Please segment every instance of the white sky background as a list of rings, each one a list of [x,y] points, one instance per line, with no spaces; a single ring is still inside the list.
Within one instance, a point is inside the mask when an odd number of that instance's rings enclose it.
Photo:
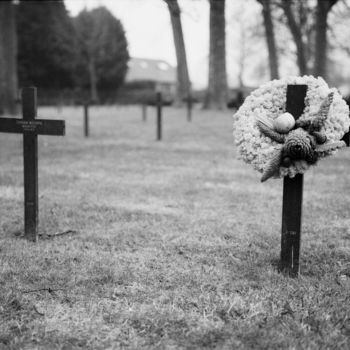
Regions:
[[[176,60],[170,16],[167,6],[163,0],[65,0],[66,7],[72,16],[76,16],[85,7],[89,9],[99,6],[105,6],[111,11],[113,15],[121,21],[125,30],[129,46],[130,57],[162,59],[175,66]],[[262,21],[261,7],[256,0],[226,0],[226,42],[228,83],[230,87],[238,86],[239,61],[243,52],[244,59],[244,68],[243,81],[245,86],[256,86],[269,79],[268,70],[267,52]],[[203,88],[207,86],[208,72],[209,30],[209,2],[205,0],[178,0],[183,13],[181,17],[190,76],[194,88]],[[280,58],[280,75],[298,75],[295,60],[292,55],[291,58]],[[277,42],[290,52],[296,51],[294,45],[286,32],[281,32],[276,35]],[[349,62],[337,54],[344,74],[350,75],[349,69],[345,69]],[[246,32],[245,45],[242,44],[241,31]],[[255,33],[253,38],[248,37]],[[345,31],[348,35],[348,27]],[[344,31],[344,27],[339,28]]]
[[[176,59],[170,18],[167,6],[163,0],[65,0],[66,8],[72,16],[76,15],[85,7],[89,9],[102,5],[108,8],[123,24],[129,44],[129,52],[132,57],[163,59],[176,66]],[[207,85],[208,69],[209,35],[209,5],[207,0],[179,0],[182,13],[182,22],[190,76],[194,88],[203,88]],[[255,0],[232,0],[227,2],[226,14],[227,20],[227,61],[228,81],[230,86],[237,86],[238,63],[239,55],[237,49],[238,38],[236,21],[234,19],[237,15],[245,17],[254,15],[260,17],[260,7]],[[239,14],[241,1],[249,3],[245,14]],[[256,79],[250,79],[248,71],[245,80],[246,85],[256,84]],[[266,49],[262,46],[263,54],[266,57]]]

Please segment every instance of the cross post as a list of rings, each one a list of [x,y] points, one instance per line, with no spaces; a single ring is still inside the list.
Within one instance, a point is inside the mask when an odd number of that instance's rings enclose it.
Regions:
[[[84,109],[84,136],[87,137],[89,136],[89,106],[88,102],[85,102],[83,107]]]
[[[156,97],[157,115],[157,139],[159,142],[162,138],[162,96],[161,92],[157,92]]]
[[[346,144],[349,148],[350,146],[350,129],[343,137],[342,139]]]
[[[26,238],[35,242],[38,240],[38,150],[37,135],[65,135],[65,122],[61,120],[52,120],[36,119],[37,101],[37,92],[35,87],[22,88],[22,109],[23,119],[11,118],[0,118],[0,132],[11,133],[23,133],[23,139],[24,178],[24,234]]]
[[[187,97],[187,121],[190,122],[191,122],[192,118],[192,96],[190,92]]]
[[[147,121],[147,105],[146,103],[142,103],[142,121],[145,122]]]
[[[297,174],[294,178],[284,177],[283,188],[282,228],[281,241],[281,253],[280,270],[288,275],[292,277],[297,277],[300,271],[299,262],[301,228],[302,208],[303,186],[303,174]],[[307,89],[307,85],[287,85],[287,94],[286,111],[292,114],[296,120],[299,118],[303,112],[305,105],[304,101]]]
[[[23,130],[23,148],[24,170],[24,218],[25,226],[24,231],[28,239],[35,241],[37,241],[38,233],[38,151],[37,134],[29,131]],[[22,89],[22,108],[23,120],[30,122],[34,120],[36,116],[37,102],[36,89]]]

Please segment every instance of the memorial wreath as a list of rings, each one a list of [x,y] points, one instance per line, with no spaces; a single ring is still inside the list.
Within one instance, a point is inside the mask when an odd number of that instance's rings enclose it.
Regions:
[[[350,128],[349,107],[336,89],[330,88],[322,78],[316,78],[312,76],[302,76],[270,81],[252,92],[247,98],[234,116],[234,137],[239,157],[248,163],[252,164],[255,169],[262,173],[261,182],[271,177],[278,178],[286,176],[293,177],[297,174],[305,173],[310,166],[316,164],[318,160],[335,153],[339,148],[345,146],[345,142],[340,141],[343,136]],[[291,114],[286,112],[286,95],[287,85],[307,85],[307,91],[305,101],[305,107],[301,116],[296,121]]]

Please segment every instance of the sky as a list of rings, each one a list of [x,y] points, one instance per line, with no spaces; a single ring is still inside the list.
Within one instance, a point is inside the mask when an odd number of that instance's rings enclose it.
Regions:
[[[171,23],[168,9],[164,1],[160,0],[65,0],[66,8],[72,16],[76,15],[85,7],[89,9],[99,6],[105,6],[121,21],[124,27],[129,45],[129,52],[131,57],[163,59],[175,67],[176,60]],[[209,27],[209,6],[208,1],[200,0],[178,0],[182,11],[182,22],[190,76],[194,88],[203,88],[207,85],[208,73]],[[235,37],[237,30],[232,18],[239,10],[238,6],[243,1],[227,1],[226,15],[227,23],[227,62],[228,82],[230,86],[238,85],[238,74],[236,42]],[[252,4],[247,11],[249,15],[260,10],[255,0],[243,0]],[[252,83],[248,77],[247,84]]]
[[[121,21],[124,27],[129,45],[130,57],[161,59],[175,66],[176,60],[172,30],[169,12],[167,6],[163,0],[64,0],[70,15],[75,16],[84,8],[91,9],[98,6],[104,6],[110,10],[113,15]],[[242,76],[244,85],[255,87],[269,79],[267,52],[261,12],[261,5],[255,0],[226,0],[226,58],[228,83],[229,87],[237,87],[239,83],[239,71],[243,72]],[[178,0],[182,12],[181,16],[190,77],[194,89],[201,89],[207,87],[208,71],[209,31],[209,0]],[[280,57],[279,63],[281,76],[298,75],[295,56],[295,46],[292,42],[290,33],[282,30],[277,32],[276,40],[281,50],[287,53]],[[332,50],[332,58],[336,63],[338,74],[350,79],[350,69],[349,54],[336,50]],[[337,24],[338,14],[333,21],[332,14],[336,12],[333,8],[330,18],[332,31],[340,41],[347,43],[350,21]],[[341,14],[344,10],[339,5],[337,10]]]

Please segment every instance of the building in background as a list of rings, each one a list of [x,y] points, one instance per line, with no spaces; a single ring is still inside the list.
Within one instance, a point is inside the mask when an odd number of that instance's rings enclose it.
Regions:
[[[144,58],[131,58],[128,63],[128,70],[125,81],[125,85],[119,96],[119,101],[126,103],[154,103],[156,92],[161,92],[165,103],[171,104],[174,98],[176,91],[176,68],[172,66],[164,60],[160,60]]]

